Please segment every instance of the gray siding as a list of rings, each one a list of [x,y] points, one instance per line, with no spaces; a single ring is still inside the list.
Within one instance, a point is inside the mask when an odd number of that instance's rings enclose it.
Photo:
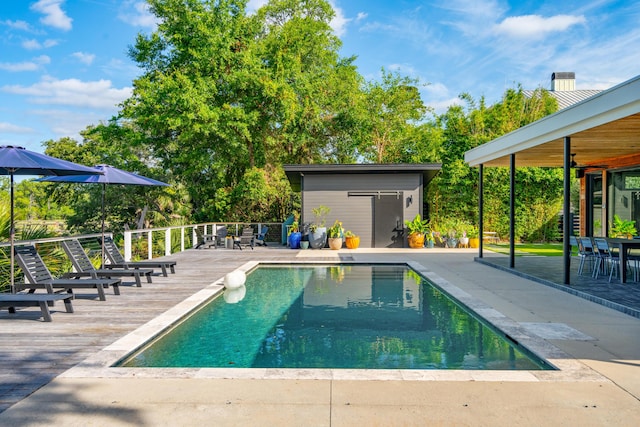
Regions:
[[[361,247],[373,247],[373,198],[378,191],[387,193],[401,190],[404,201],[404,220],[413,219],[417,213],[421,213],[422,199],[421,174],[337,174],[319,175],[307,174],[303,177],[302,190],[302,222],[314,222],[314,217],[311,210],[320,205],[331,207],[331,213],[327,216],[326,227],[331,226],[336,219],[342,221],[345,230],[350,230],[361,237]],[[414,201],[410,204],[406,201],[410,197]]]

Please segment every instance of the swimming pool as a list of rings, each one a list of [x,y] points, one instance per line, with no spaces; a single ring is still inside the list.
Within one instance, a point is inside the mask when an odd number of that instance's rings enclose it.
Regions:
[[[189,367],[407,369],[526,370],[554,369],[503,336],[478,317],[470,313],[427,280],[405,265],[336,264],[332,265],[260,266],[248,275],[245,289],[240,292],[226,292],[225,297],[212,300],[169,331],[117,364],[124,367]],[[238,299],[243,291],[244,297],[232,304],[225,302]]]

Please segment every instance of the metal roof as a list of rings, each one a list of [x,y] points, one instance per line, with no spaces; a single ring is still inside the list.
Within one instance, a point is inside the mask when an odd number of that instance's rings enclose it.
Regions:
[[[586,99],[598,94],[602,92],[602,90],[571,90],[569,91],[548,91],[549,95],[553,97],[557,100],[558,104],[558,110],[561,110],[567,108],[572,105],[580,102]],[[532,97],[535,91],[531,90],[524,90],[523,92],[526,97]]]
[[[640,75],[629,80],[519,129],[466,152],[465,161],[472,166],[482,165],[489,166],[508,166],[511,153],[516,155],[516,165],[521,166],[538,166],[559,167],[564,165],[564,137],[571,137],[571,152],[576,154],[575,159],[580,165],[605,165],[608,159],[616,159],[640,154]]]
[[[292,188],[296,189],[300,189],[301,177],[305,174],[381,174],[404,173],[420,173],[424,176],[423,183],[426,186],[442,167],[441,163],[431,163],[409,164],[403,163],[401,164],[341,164],[283,165],[284,170],[291,184]]]

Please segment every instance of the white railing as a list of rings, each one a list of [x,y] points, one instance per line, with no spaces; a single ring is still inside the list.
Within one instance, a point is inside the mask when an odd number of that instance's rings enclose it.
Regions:
[[[127,230],[124,233],[124,256],[127,261],[132,259],[133,242],[134,238],[146,238],[147,242],[147,259],[152,259],[154,256],[154,244],[158,238],[164,240],[164,253],[159,255],[169,256],[173,253],[185,251],[187,247],[187,236],[189,236],[190,245],[189,248],[194,248],[198,241],[198,230],[203,235],[216,235],[219,227],[225,226],[229,232],[229,227],[235,228],[235,235],[240,235],[243,226],[251,225],[260,234],[263,226],[267,226],[275,228],[282,229],[282,223],[241,223],[219,222],[211,223],[205,223],[176,226],[145,229]],[[173,239],[179,237],[179,250],[174,250]]]

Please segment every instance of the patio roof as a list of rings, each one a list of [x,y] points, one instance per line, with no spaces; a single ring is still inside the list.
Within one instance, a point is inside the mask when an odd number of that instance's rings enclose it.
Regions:
[[[466,152],[465,161],[471,166],[509,166],[510,154],[516,154],[517,166],[563,167],[563,137],[571,137],[571,153],[575,153],[575,160],[580,166],[607,167],[607,161],[640,154],[640,75],[574,105]]]

